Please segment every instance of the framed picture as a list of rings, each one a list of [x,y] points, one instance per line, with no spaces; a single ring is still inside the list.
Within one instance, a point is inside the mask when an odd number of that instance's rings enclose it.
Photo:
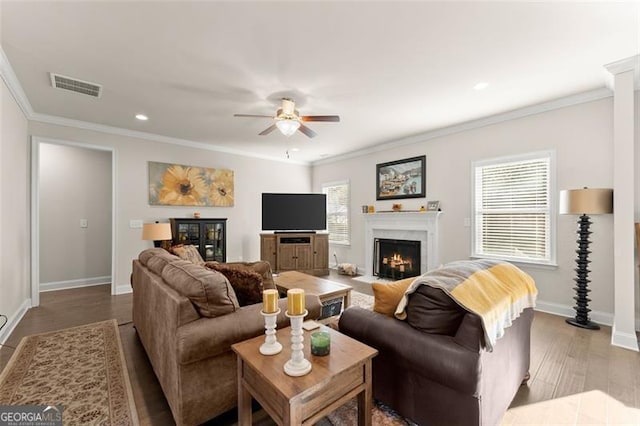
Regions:
[[[426,210],[429,211],[438,211],[439,209],[439,201],[428,201]]]
[[[149,205],[199,206],[230,207],[234,205],[234,171],[225,169],[217,169],[193,166],[148,161],[149,177]]]
[[[393,199],[420,198],[425,197],[426,156],[419,156],[400,160],[378,164],[376,166],[376,200],[382,200]]]

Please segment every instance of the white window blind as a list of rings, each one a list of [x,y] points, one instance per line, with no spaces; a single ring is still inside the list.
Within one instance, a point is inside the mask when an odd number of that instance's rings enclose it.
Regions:
[[[552,228],[553,222],[551,193],[552,187],[552,152],[545,152],[518,157],[475,163],[473,167],[474,185],[474,221],[473,256],[503,258],[503,259],[538,263],[551,263],[555,261],[552,243]]]
[[[329,243],[350,245],[349,201],[350,197],[350,186],[348,181],[342,181],[324,184],[322,188],[323,193],[327,195],[327,227],[329,234]]]

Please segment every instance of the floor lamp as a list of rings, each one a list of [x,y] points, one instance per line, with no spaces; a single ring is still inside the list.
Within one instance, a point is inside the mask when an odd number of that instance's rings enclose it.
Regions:
[[[589,280],[588,275],[590,271],[588,267],[589,263],[588,256],[590,252],[588,248],[590,242],[588,238],[591,233],[589,229],[591,222],[588,215],[597,214],[608,214],[613,212],[613,189],[593,189],[583,188],[585,189],[564,190],[560,192],[560,214],[567,214],[580,215],[578,222],[578,245],[576,263],[577,267],[575,270],[577,275],[574,279],[576,295],[573,299],[577,302],[574,308],[576,312],[575,318],[566,319],[567,323],[578,327],[595,330],[601,328],[595,323],[590,321],[588,305],[590,300],[587,296],[590,291],[588,287]]]

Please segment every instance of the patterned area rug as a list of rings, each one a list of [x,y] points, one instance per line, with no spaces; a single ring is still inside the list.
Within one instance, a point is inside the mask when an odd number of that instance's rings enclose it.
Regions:
[[[354,426],[358,424],[357,419],[357,403],[355,398],[350,401],[325,417],[314,426]],[[372,425],[377,426],[418,426],[409,420],[404,418],[390,408],[376,401],[372,410]]]
[[[351,305],[360,307],[364,309],[373,310],[374,297],[354,290],[351,290]]]
[[[116,320],[100,322],[23,338],[0,377],[0,405],[63,405],[63,424],[85,424],[138,425],[138,420]]]

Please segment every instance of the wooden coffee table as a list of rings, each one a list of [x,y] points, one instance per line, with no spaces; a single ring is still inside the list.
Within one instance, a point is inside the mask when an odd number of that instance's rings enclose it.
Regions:
[[[290,377],[284,371],[283,367],[291,355],[290,327],[277,331],[277,339],[283,345],[283,349],[279,354],[268,356],[259,354],[259,347],[264,341],[264,335],[231,346],[237,355],[238,365],[238,425],[247,426],[252,424],[251,398],[255,398],[278,425],[311,425],[356,396],[358,403],[358,425],[371,425],[372,395],[372,374],[371,359],[377,355],[378,351],[328,327],[321,326],[321,330],[331,333],[331,350],[329,356],[319,357],[310,355],[310,332],[304,331],[304,355],[312,364],[312,372],[300,377]]]
[[[342,309],[349,308],[351,301],[351,286],[324,279],[296,271],[289,271],[278,274],[280,275],[274,277],[274,281],[279,291],[283,293],[292,288],[301,288],[307,293],[317,295],[322,303],[326,304],[335,299],[342,299]],[[341,313],[339,311],[331,314],[334,315]],[[320,316],[325,318],[325,315]],[[323,311],[327,310],[323,308]]]

